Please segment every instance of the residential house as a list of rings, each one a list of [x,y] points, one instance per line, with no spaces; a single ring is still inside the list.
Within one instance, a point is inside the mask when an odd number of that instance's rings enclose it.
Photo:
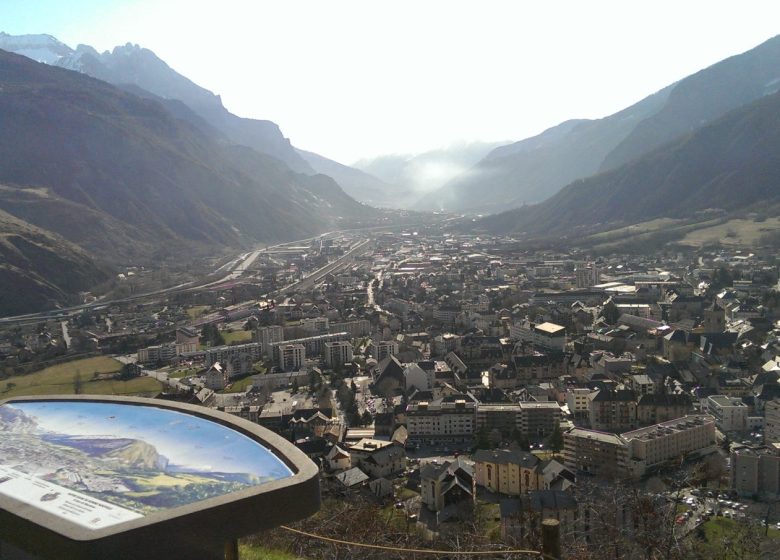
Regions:
[[[352,466],[358,466],[365,472],[374,478],[389,477],[404,470],[406,463],[406,457],[403,447],[392,442],[369,439],[362,439],[349,448]]]
[[[328,470],[335,472],[347,470],[351,468],[351,458],[350,454],[338,445],[333,445],[325,457],[325,464]]]
[[[337,473],[334,478],[345,489],[355,489],[367,485],[370,477],[358,467],[354,467],[345,471]]]
[[[227,384],[227,374],[223,369],[220,363],[216,362],[209,367],[203,375],[206,387],[214,391],[218,391],[224,389]]]

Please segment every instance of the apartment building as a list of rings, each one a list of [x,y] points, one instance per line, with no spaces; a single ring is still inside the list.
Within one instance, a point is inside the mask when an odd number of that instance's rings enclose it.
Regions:
[[[724,432],[745,432],[748,428],[748,407],[739,397],[730,397],[723,395],[712,395],[707,398],[707,405],[708,413],[715,417],[718,428]]]
[[[369,345],[370,352],[373,358],[379,362],[390,356],[394,356],[398,354],[399,350],[399,346],[397,342],[393,341],[372,341]]]
[[[521,409],[520,422],[519,428],[521,433],[531,441],[539,441],[549,436],[554,430],[556,425],[559,425],[561,420],[561,409],[557,402],[524,402],[520,404]]]
[[[260,327],[255,332],[255,341],[261,344],[263,353],[268,353],[271,343],[279,343],[284,341],[284,330],[282,326],[276,325],[270,325],[272,326]]]
[[[497,429],[503,436],[510,437],[516,431],[532,441],[539,441],[550,435],[561,420],[561,408],[556,402],[522,402],[524,403],[500,404],[478,404],[476,408],[476,432],[485,429],[488,433]]]
[[[563,353],[555,351],[556,352],[536,352],[513,355],[509,362],[511,378],[503,382],[511,386],[505,388],[513,388],[519,384],[526,384],[555,379],[566,373],[565,358]],[[500,384],[500,379],[496,381]]]
[[[581,428],[574,428],[564,433],[564,447],[563,454],[566,467],[582,472],[606,477],[621,478],[625,477],[629,467],[629,446],[619,435]]]
[[[538,324],[528,321],[524,321],[516,323],[510,327],[510,339],[526,342],[538,347],[563,352],[565,348],[566,336],[566,330],[563,326],[548,322]]]
[[[325,342],[324,359],[326,366],[333,368],[341,366],[352,361],[353,357],[353,347],[350,342],[342,341],[338,341],[334,342]]]
[[[716,449],[715,419],[708,415],[688,415],[688,416],[620,434],[614,434],[580,428],[575,428],[564,433],[564,462],[567,467],[589,473],[607,477],[630,478],[639,478],[654,468],[671,461],[680,461],[694,454],[708,454]]]
[[[622,439],[627,442],[630,447],[629,460],[634,463],[631,470],[645,472],[650,469],[669,462],[681,462],[693,453],[698,453],[702,454],[715,451],[716,447],[715,422],[714,418],[708,415],[690,415],[621,434]]]
[[[476,403],[461,396],[455,396],[435,400],[414,402],[408,405],[406,412],[408,437],[412,442],[439,443],[468,443],[472,441],[475,430],[475,413]]]
[[[637,407],[636,394],[629,390],[601,390],[590,395],[589,414],[590,427],[596,430],[618,432],[638,428],[637,417]]]
[[[329,332],[329,321],[327,317],[314,317],[312,318],[303,318],[300,323],[300,327],[304,332],[313,336],[317,335],[326,334]]]
[[[520,417],[522,413],[519,403],[499,404],[483,404],[481,403],[476,406],[475,429],[478,432],[483,430],[488,433],[496,430],[501,433],[504,437],[509,438],[519,428],[521,421]]]
[[[176,330],[175,354],[177,355],[189,354],[197,352],[200,339],[198,332],[186,327],[181,327]]]
[[[651,425],[682,417],[689,413],[692,408],[692,402],[690,396],[686,394],[647,394],[640,397],[637,406],[637,418],[640,425]]]
[[[601,276],[599,267],[594,262],[582,262],[576,264],[575,274],[576,287],[579,289],[586,288],[597,285],[600,283]]]
[[[371,322],[365,319],[360,320],[334,323],[330,324],[329,328],[331,333],[343,332],[347,332],[352,339],[369,336],[371,332]]]
[[[346,341],[350,339],[349,334],[345,332],[338,333],[326,334],[309,337],[288,340],[283,342],[277,342],[271,343],[268,352],[269,356],[275,361],[279,362],[279,348],[284,345],[289,344],[299,344],[304,346],[306,355],[310,357],[320,356],[324,353],[325,343],[329,342]]]
[[[305,362],[306,352],[304,345],[300,344],[285,344],[279,347],[279,359],[278,363],[281,370],[284,371],[292,371],[301,369]]]
[[[767,446],[756,447],[746,446],[734,449],[731,454],[731,489],[744,497],[754,497],[776,499],[780,496],[780,444],[774,443]]]
[[[248,343],[248,344],[214,347],[205,351],[206,366],[209,367],[218,362],[226,369],[227,373],[230,378],[251,372],[253,364],[261,359],[261,348],[259,343]]]
[[[765,403],[764,444],[776,443],[780,442],[780,399],[776,399]]]
[[[570,412],[574,417],[576,419],[580,420],[588,418],[590,409],[590,395],[593,391],[587,388],[576,388],[567,390],[566,395],[566,403]]]
[[[169,344],[165,345],[157,345],[139,349],[137,353],[137,359],[139,363],[153,365],[159,362],[168,362],[174,358],[177,354],[175,344]]]

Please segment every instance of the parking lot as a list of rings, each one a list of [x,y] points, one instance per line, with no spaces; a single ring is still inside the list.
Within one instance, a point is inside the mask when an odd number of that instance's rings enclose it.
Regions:
[[[767,510],[767,505],[743,499],[738,499],[702,489],[687,489],[679,494],[679,504],[686,509],[677,515],[676,522],[681,532],[687,532],[694,529],[699,525],[715,517],[721,517],[738,520],[746,520],[750,519],[764,523]],[[667,499],[677,500],[678,493],[666,493]],[[780,528],[780,523],[775,522],[771,524]]]

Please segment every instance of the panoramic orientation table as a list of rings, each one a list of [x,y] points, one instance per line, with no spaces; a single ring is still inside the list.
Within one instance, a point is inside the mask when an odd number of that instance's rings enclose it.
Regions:
[[[241,418],[197,406],[140,398],[91,396],[18,397],[0,402],[0,560],[12,559],[173,558],[220,558],[236,556],[236,538],[309,516],[320,508],[318,467],[296,447],[277,434]]]

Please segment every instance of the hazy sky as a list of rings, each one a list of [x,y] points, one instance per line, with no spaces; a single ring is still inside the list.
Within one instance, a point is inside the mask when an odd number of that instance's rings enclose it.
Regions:
[[[102,50],[131,41],[149,48],[183,75],[220,95],[228,109],[241,116],[275,120],[295,145],[347,163],[376,154],[425,151],[458,140],[521,140],[569,118],[598,118],[612,113],[681,78],[722,59],[745,51],[780,32],[780,2],[743,0],[562,1],[304,0],[37,0],[0,0],[0,29],[12,34],[48,32],[72,47],[84,42]]]

